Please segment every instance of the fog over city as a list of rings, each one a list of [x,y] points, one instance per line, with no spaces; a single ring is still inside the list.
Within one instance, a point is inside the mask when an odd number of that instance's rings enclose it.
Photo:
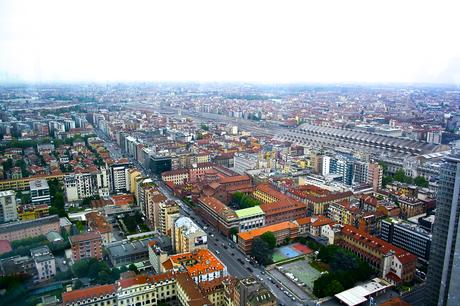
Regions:
[[[296,82],[331,83],[373,83],[377,82],[404,83],[437,83],[460,84],[460,41],[458,37],[460,5],[458,1],[231,1],[61,1],[47,0],[41,1],[1,0],[0,8],[0,82],[29,81],[33,82],[116,81],[230,81],[284,83]]]

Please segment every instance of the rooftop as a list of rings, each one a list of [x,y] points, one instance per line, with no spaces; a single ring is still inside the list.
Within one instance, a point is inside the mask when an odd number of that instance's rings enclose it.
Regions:
[[[90,232],[85,232],[78,235],[72,236],[69,237],[71,243],[73,244],[77,243],[91,240],[102,239],[100,233],[95,231],[88,231]]]
[[[288,221],[284,222],[283,222],[251,230],[246,232],[238,233],[238,235],[241,239],[248,240],[254,239],[256,237],[260,236],[266,232],[270,231],[271,232],[277,232],[286,229],[297,229],[298,225],[292,222]]]
[[[264,213],[262,209],[258,206],[256,206],[252,207],[243,209],[236,210],[235,212],[238,217],[238,218],[243,219],[241,218],[246,218],[254,216],[264,215]]]

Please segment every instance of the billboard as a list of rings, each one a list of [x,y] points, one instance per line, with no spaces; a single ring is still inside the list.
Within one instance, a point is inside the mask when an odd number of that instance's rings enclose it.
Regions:
[[[195,237],[194,242],[194,244],[195,246],[207,244],[207,236],[205,235],[203,236]]]

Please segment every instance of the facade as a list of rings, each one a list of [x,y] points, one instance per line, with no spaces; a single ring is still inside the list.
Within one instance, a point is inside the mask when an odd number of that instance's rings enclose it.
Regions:
[[[127,266],[134,263],[141,262],[145,262],[149,261],[148,243],[152,240],[147,238],[139,240],[129,241],[124,240],[111,243],[105,246],[106,251],[109,259],[111,263],[114,267]]]
[[[37,177],[43,178],[47,180],[58,179],[56,180],[62,181],[64,177],[64,174],[60,174],[58,175],[44,175],[28,177],[19,179],[1,180],[0,183],[0,191],[9,190],[28,190],[29,188],[29,182],[33,180],[37,179]]]
[[[260,206],[265,215],[265,224],[268,225],[276,224],[282,222],[295,220],[306,216],[306,205],[297,200],[282,193],[276,190],[271,185],[263,183],[257,186],[253,194],[254,197],[263,203]]]
[[[18,215],[18,219],[22,221],[33,220],[45,217],[49,215],[49,206],[45,204],[39,205],[35,205],[29,204],[27,205],[21,205],[17,210]]]
[[[43,247],[38,247],[30,250],[32,258],[34,261],[37,272],[37,281],[40,282],[48,280],[52,278],[56,275],[56,266],[55,259],[48,246],[41,246]]]
[[[238,217],[239,225],[238,232],[243,232],[251,230],[257,228],[265,226],[265,212],[258,206],[248,208],[236,210],[235,213]]]
[[[392,244],[408,251],[415,255],[420,259],[427,262],[429,258],[432,237],[430,233],[420,227],[416,224],[410,223],[400,219],[392,218],[388,218],[381,221],[380,232],[380,237],[384,240]]]
[[[182,253],[191,252],[197,249],[207,248],[207,234],[197,225],[188,217],[179,217],[174,224],[173,245],[176,253]]]
[[[436,217],[434,225],[431,251],[427,276],[426,300],[429,305],[458,305],[460,302],[460,257],[457,255],[460,254],[460,229],[459,225],[460,203],[460,155],[457,153],[450,156],[446,157],[441,169],[439,183],[437,194],[437,204]]]
[[[155,227],[158,231],[164,235],[171,236],[174,223],[180,216],[180,211],[179,206],[176,202],[172,201],[163,202],[159,203],[159,217],[155,223]]]
[[[120,160],[110,165],[109,169],[110,177],[109,181],[110,183],[110,193],[124,193],[129,192],[130,188],[130,179],[129,174],[130,164],[128,160]]]
[[[402,249],[391,244],[354,227],[349,225],[344,225],[342,229],[334,238],[334,243],[347,249],[354,253],[368,263],[370,266],[379,271],[382,277],[395,284],[408,283],[414,279],[416,266],[417,257],[409,252]]]
[[[234,211],[217,199],[213,197],[205,196],[201,196],[198,200],[197,206],[198,212],[206,221],[214,226],[218,231],[222,233],[226,236],[229,236],[232,229],[234,228],[238,228],[238,218]]]
[[[113,228],[111,223],[107,222],[106,218],[99,212],[92,212],[85,214],[85,215],[87,222],[87,224],[90,230],[98,232],[101,236],[103,241],[103,244],[107,244],[111,242],[114,238],[112,232]]]
[[[72,259],[74,262],[85,258],[95,258],[101,261],[102,257],[102,238],[99,232],[92,231],[86,232],[81,234],[69,237],[71,245],[72,253]]]
[[[5,224],[0,225],[0,240],[5,240],[12,241],[24,239],[47,234],[52,231],[60,233],[60,228],[59,217],[55,215],[50,216],[38,219],[26,221],[22,221]]]
[[[368,174],[367,176],[368,182],[372,187],[374,191],[380,190],[382,186],[383,172],[383,167],[381,166],[377,163],[370,163],[368,167]]]
[[[162,180],[165,182],[171,182],[175,184],[173,185],[181,185],[185,183],[190,180],[190,176],[189,171],[188,169],[177,169],[179,170],[175,170],[167,171],[162,173]]]
[[[31,197],[32,204],[36,205],[47,204],[45,205],[49,205],[51,204],[51,200],[49,188],[47,181],[44,179],[38,179],[29,182],[30,193]]]
[[[13,190],[9,190],[7,191],[1,191],[0,194],[0,223],[9,222],[18,220],[18,215],[16,201],[16,195],[14,191]]]
[[[98,195],[102,197],[105,197],[109,195],[109,179],[108,170],[104,168],[98,169],[94,167],[92,167],[85,169],[79,169],[75,171],[75,173],[66,175],[64,178],[64,182],[66,197],[69,202],[75,201],[94,196]]]
[[[246,171],[259,168],[258,167],[258,155],[256,154],[240,153],[234,155],[234,171],[235,171],[240,174],[244,174]]]
[[[252,249],[252,245],[254,238],[258,237],[267,232],[271,232],[275,235],[277,244],[283,243],[286,238],[293,239],[297,237],[299,232],[299,227],[297,223],[287,221],[280,223],[263,227],[240,233],[238,233],[238,246],[241,251],[246,254],[250,253]]]

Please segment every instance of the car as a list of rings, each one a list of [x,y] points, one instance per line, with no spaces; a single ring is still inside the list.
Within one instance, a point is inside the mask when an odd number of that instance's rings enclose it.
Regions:
[[[263,271],[260,272],[262,273],[260,274],[265,275],[265,272]]]
[[[247,267],[247,270],[252,273],[254,271],[249,267]]]
[[[250,259],[247,257],[245,257],[245,260],[248,262],[250,262]]]
[[[230,254],[233,256],[235,256],[235,253],[233,252]]]
[[[291,297],[292,301],[296,301],[296,298],[295,297]]]
[[[217,250],[215,250],[215,252],[217,255],[221,253]]]
[[[228,248],[225,244],[223,247],[224,249],[228,249]]]

